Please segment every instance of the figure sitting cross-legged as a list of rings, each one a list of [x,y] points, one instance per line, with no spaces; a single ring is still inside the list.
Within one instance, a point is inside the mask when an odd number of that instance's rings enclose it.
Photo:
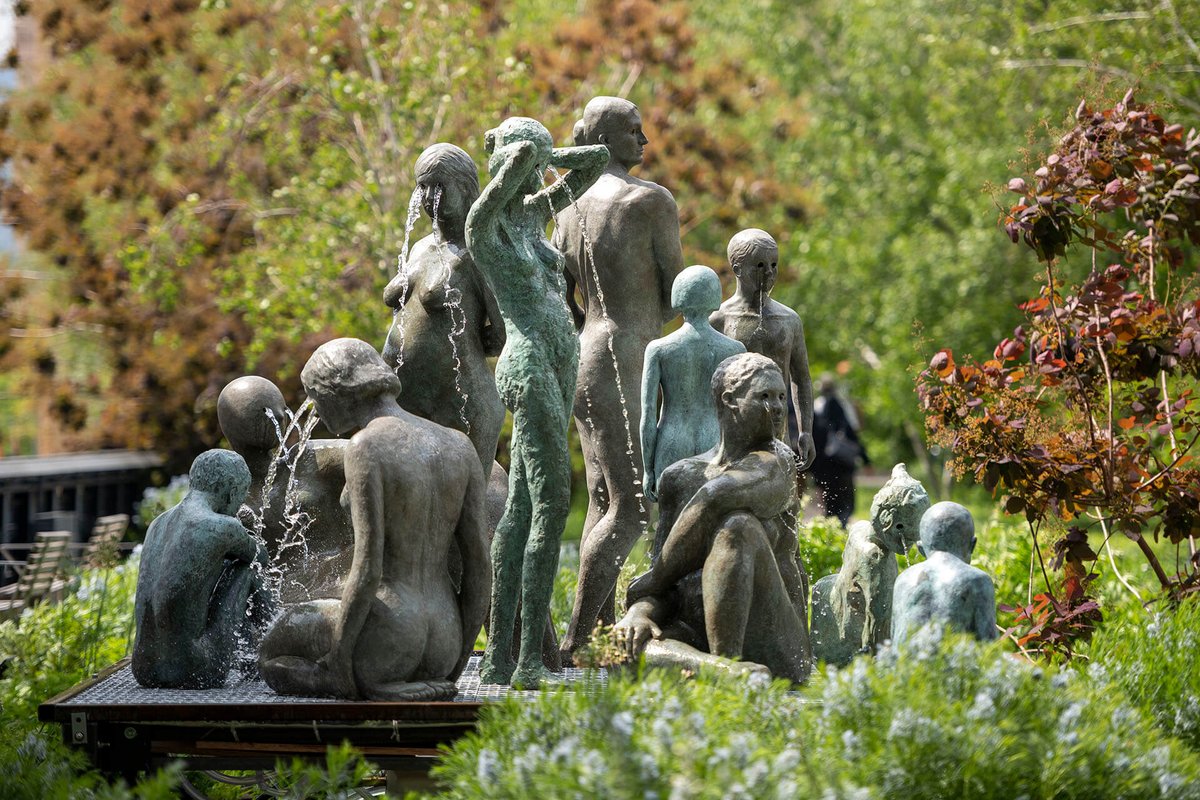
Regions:
[[[616,626],[632,657],[644,651],[649,663],[693,669],[701,663],[726,669],[757,668],[799,682],[809,675],[811,657],[806,630],[805,577],[796,557],[794,466],[791,452],[774,436],[786,413],[786,390],[781,371],[770,358],[748,352],[723,361],[711,379],[721,433],[717,446],[704,454],[678,462],[663,473],[659,487],[660,523],[650,570],[632,582],[628,593],[629,611]]]

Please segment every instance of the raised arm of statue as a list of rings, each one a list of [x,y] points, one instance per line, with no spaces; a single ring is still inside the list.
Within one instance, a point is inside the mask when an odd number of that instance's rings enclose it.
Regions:
[[[526,199],[527,206],[538,207],[548,223],[552,215],[570,205],[590,187],[603,172],[609,161],[609,151],[605,145],[587,145],[553,149],[551,153],[549,165],[557,169],[566,169],[570,172],[549,186]]]
[[[791,390],[800,430],[798,445],[802,470],[809,468],[815,457],[815,445],[812,434],[813,418],[813,393],[802,321],[796,317],[795,338],[791,352],[790,375],[792,385]]]
[[[485,503],[486,482],[481,471],[472,469],[463,506],[455,532],[455,539],[462,557],[463,573],[458,601],[462,627],[462,648],[459,661],[449,679],[456,680],[465,667],[472,653],[476,637],[483,624],[490,599],[492,576],[488,548]]]
[[[325,666],[350,696],[357,696],[352,660],[356,644],[368,615],[381,581],[386,535],[384,517],[385,505],[381,474],[372,466],[371,442],[360,433],[352,440],[345,453],[346,486],[349,493],[354,539],[352,562],[343,591],[342,599],[332,635],[333,647],[325,659]]]
[[[647,498],[652,502],[657,502],[657,474],[654,456],[657,436],[658,414],[657,405],[661,373],[658,348],[652,342],[646,349],[643,370],[641,393],[641,405],[640,438],[644,471],[643,490]]]
[[[472,230],[490,227],[495,218],[502,214],[504,207],[525,189],[531,172],[538,167],[538,147],[531,141],[517,141],[495,150],[494,131],[489,131],[485,139],[485,149],[493,159],[501,161],[492,178],[485,187],[470,209],[466,231],[469,249],[474,252],[472,245]]]

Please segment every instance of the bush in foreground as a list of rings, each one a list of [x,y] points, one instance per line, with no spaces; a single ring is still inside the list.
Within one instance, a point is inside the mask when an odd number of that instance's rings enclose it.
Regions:
[[[530,703],[505,702],[487,710],[479,729],[448,752],[436,772],[446,786],[443,798],[566,797],[668,798],[901,797],[909,798],[1175,798],[1200,797],[1200,757],[1154,727],[1148,717],[1111,690],[1108,681],[1070,670],[1043,669],[1020,662],[998,648],[930,631],[903,658],[887,652],[875,661],[860,658],[849,669],[818,678],[802,692],[790,692],[785,684],[703,675],[691,682],[667,673],[645,673],[640,682],[620,676],[593,692],[551,692]]]

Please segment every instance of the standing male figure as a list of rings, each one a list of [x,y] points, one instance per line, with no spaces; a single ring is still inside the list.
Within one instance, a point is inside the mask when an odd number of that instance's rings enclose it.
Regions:
[[[780,369],[790,390],[800,429],[798,440],[792,444],[800,458],[799,470],[803,471],[811,465],[815,454],[813,438],[813,396],[802,322],[795,311],[769,297],[777,278],[779,253],[775,239],[762,229],[750,228],[735,234],[728,244],[727,255],[736,279],[736,293],[711,315],[710,321],[715,329],[744,344],[749,352],[760,353],[772,359]],[[787,440],[786,420],[778,433],[779,438]]]
[[[596,97],[589,102],[575,128],[576,145],[604,144],[610,152],[610,164],[593,186],[558,216],[553,244],[565,254],[569,299],[579,330],[581,353],[574,412],[584,458],[589,501],[581,546],[579,582],[572,617],[563,648],[568,654],[587,642],[598,619],[613,621],[615,585],[623,561],[649,521],[641,484],[640,403],[643,356],[647,344],[660,335],[664,321],[672,316],[670,298],[672,284],[682,265],[677,206],[670,192],[660,185],[631,176],[628,171],[641,163],[647,142],[637,106],[617,97]],[[584,306],[580,310],[573,297],[578,285]]]

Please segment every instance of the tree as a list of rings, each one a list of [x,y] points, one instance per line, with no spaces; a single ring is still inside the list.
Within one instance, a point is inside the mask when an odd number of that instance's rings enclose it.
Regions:
[[[1176,598],[1200,587],[1200,474],[1191,451],[1200,438],[1200,403],[1195,382],[1200,372],[1200,299],[1194,279],[1200,244],[1200,133],[1166,121],[1149,107],[1135,102],[1132,90],[1114,107],[1096,111],[1080,103],[1075,123],[1030,179],[1012,178],[1007,187],[1021,198],[1003,219],[1012,242],[1024,242],[1044,265],[1040,295],[1022,305],[1028,320],[997,345],[991,360],[956,359],[949,348],[937,353],[917,383],[932,438],[955,453],[956,469],[1006,497],[1005,510],[1025,516],[1039,556],[1038,535],[1043,526],[1061,520],[1072,525],[1056,543],[1053,565],[1064,570],[1058,597],[1043,563],[1046,593],[1020,616],[1035,625],[1025,639],[1069,650],[1071,637],[1087,635],[1097,607],[1085,595],[1098,554],[1113,535],[1124,534],[1136,543],[1166,593]],[[1164,565],[1149,542],[1163,537],[1177,546],[1174,568]],[[1068,248],[1082,246],[1091,260],[1085,273],[1062,259]]]

